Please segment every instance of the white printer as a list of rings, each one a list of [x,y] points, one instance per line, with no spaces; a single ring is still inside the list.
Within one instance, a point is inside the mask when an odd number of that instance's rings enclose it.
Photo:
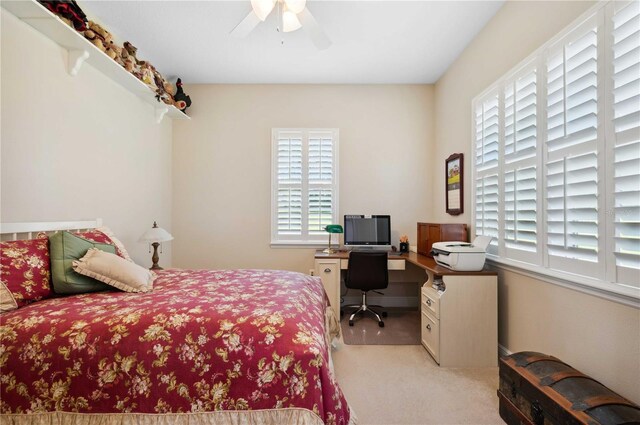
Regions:
[[[436,263],[455,271],[481,271],[484,266],[486,255],[486,250],[492,238],[488,236],[477,236],[473,243],[459,242],[452,241],[450,242],[438,242],[433,244],[431,252]]]

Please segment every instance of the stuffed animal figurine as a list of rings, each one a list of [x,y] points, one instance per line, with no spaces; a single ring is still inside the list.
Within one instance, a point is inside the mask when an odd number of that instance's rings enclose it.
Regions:
[[[155,92],[158,88],[156,85],[154,75],[154,67],[147,61],[141,61],[139,62],[141,73],[141,81],[143,82],[150,88]]]
[[[107,55],[111,57],[113,59],[120,65],[124,67],[125,65],[122,55],[122,53],[124,49],[116,44],[112,41],[111,42],[107,49]]]
[[[191,106],[191,100],[189,96],[185,94],[182,87],[182,83],[180,78],[178,78],[176,84],[177,89],[174,98],[175,102],[175,106],[179,109],[184,113],[186,113],[186,109]]]
[[[106,30],[98,24],[90,20],[88,24],[88,29],[84,31],[84,36],[94,44],[98,48],[102,51],[106,53],[109,46],[110,46],[112,39],[112,35]]]
[[[139,79],[142,80],[143,78],[140,62],[136,56],[137,52],[137,48],[128,41],[124,43],[123,57],[125,62],[125,69],[130,72]]]
[[[68,25],[72,27],[77,31],[85,31],[87,28],[87,19],[85,14],[74,0],[57,0],[53,1],[37,0],[50,11],[55,14]]]
[[[174,105],[175,102],[173,96],[175,92],[172,85],[154,68],[153,69],[155,82],[157,87],[156,94],[156,98],[157,100],[169,105]]]

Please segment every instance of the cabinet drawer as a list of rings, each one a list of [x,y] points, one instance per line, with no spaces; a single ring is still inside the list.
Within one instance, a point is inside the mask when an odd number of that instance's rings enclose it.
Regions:
[[[316,276],[321,278],[324,288],[330,301],[330,304],[337,312],[340,307],[339,303],[340,299],[340,264],[338,260],[316,260],[315,271]]]
[[[403,259],[396,259],[392,260],[388,260],[388,270],[405,270],[405,260]]]
[[[421,310],[430,313],[434,317],[438,319],[440,318],[440,310],[439,306],[440,302],[440,298],[438,292],[432,288],[428,287],[422,289],[421,304]]]
[[[405,260],[403,259],[395,259],[391,260],[388,260],[388,270],[405,270]],[[340,265],[341,269],[345,270],[348,269],[348,259],[343,259],[341,260],[340,261]]]
[[[423,310],[421,320],[421,339],[422,343],[438,364],[440,364],[439,351],[440,340],[439,329],[439,320],[435,318]]]

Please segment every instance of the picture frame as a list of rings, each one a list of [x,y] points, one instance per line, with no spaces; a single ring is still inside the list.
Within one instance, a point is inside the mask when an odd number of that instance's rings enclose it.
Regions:
[[[463,176],[463,166],[464,162],[462,153],[454,153],[445,160],[445,185],[446,207],[446,213],[453,215],[459,215],[463,213],[464,194],[463,189],[464,181]]]

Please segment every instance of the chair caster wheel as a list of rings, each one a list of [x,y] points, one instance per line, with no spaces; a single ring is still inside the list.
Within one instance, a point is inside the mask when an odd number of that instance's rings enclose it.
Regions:
[[[385,322],[382,321],[378,322],[379,327],[382,327],[380,328],[384,327],[384,323]]]
[[[387,316],[387,312],[385,311],[384,310],[381,314],[382,317],[386,318]]]
[[[353,320],[349,320],[349,326],[354,326],[354,324]]]

